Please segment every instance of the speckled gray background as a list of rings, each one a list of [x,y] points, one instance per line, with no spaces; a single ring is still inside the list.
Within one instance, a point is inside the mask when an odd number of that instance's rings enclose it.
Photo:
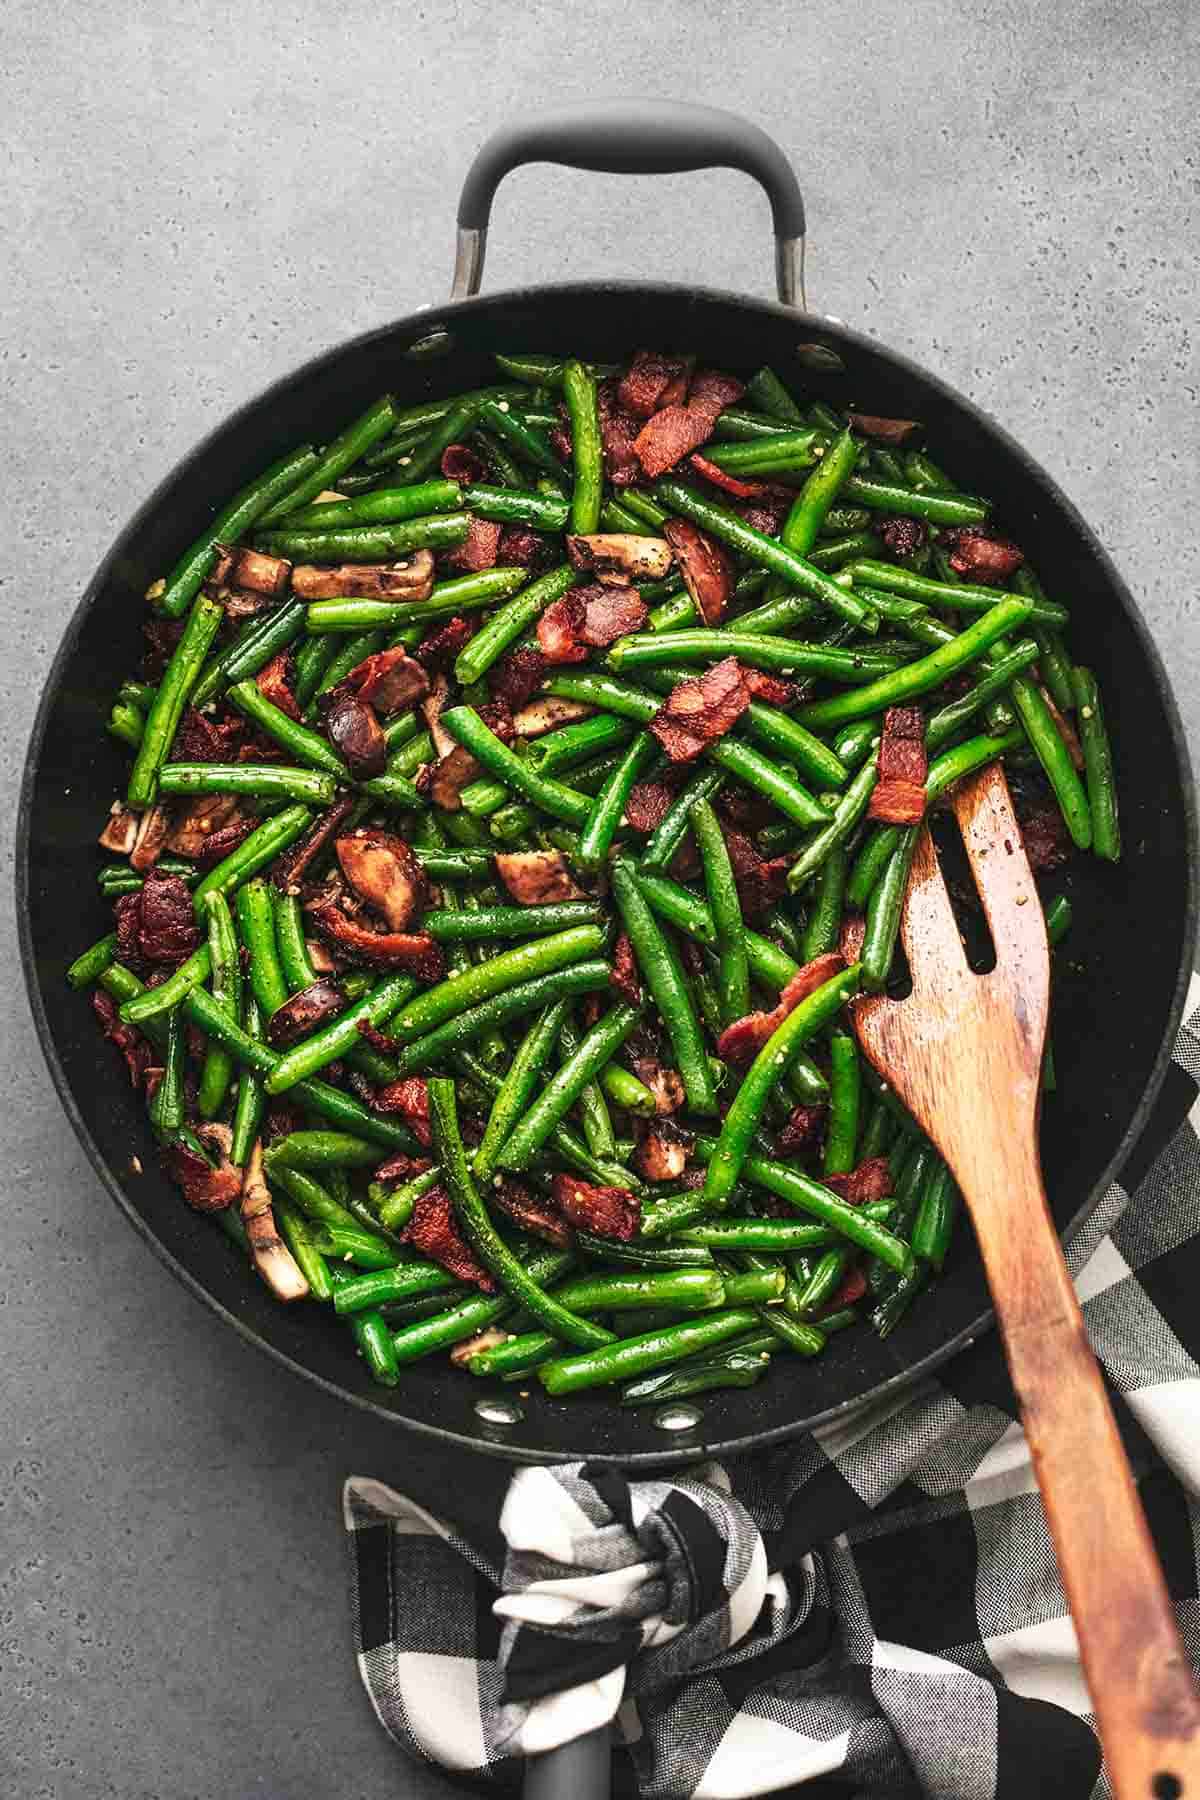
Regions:
[[[1044,6],[1025,0],[695,0],[583,7],[532,1],[391,8],[354,1],[9,3],[0,32],[4,151],[0,332],[8,526],[0,568],[7,651],[0,661],[3,794],[13,795],[39,682],[75,599],[124,517],[180,455],[233,405],[313,351],[446,292],[455,194],[475,143],[516,108],[602,93],[665,91],[745,111],[777,135],[796,162],[809,200],[813,302],[922,359],[999,416],[1077,500],[1135,586],[1171,666],[1195,747],[1200,747],[1200,650],[1195,629],[1197,12],[1183,0]],[[4,1205],[0,1244],[0,1794],[73,1800],[367,1800],[450,1789],[401,1760],[374,1723],[349,1657],[337,1489],[352,1467],[403,1482],[417,1451],[278,1374],[186,1299],[104,1199],[53,1098],[22,1000],[14,1000],[0,1036]],[[764,293],[770,272],[766,206],[744,177],[726,174],[638,184],[537,168],[511,177],[496,211],[488,284],[639,271]],[[5,992],[20,988],[8,901],[0,931]]]

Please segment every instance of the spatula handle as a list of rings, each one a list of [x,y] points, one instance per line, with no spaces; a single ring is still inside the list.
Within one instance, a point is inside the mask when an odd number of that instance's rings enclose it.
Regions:
[[[1119,1800],[1200,1800],[1200,1706],[1144,1514],[1048,1209],[1033,1155],[1019,1194],[1010,1186],[996,1204],[973,1207],[1005,1349],[1073,1620],[1114,1790]]]

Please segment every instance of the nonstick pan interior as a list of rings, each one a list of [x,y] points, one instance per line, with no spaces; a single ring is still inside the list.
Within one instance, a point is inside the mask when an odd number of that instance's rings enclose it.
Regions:
[[[238,413],[174,471],[125,530],[82,602],[48,680],[26,768],[18,844],[18,906],[30,993],[47,1058],[68,1112],[100,1175],[129,1218],[180,1278],[253,1342],[349,1401],[469,1447],[513,1458],[595,1457],[629,1463],[688,1459],[782,1437],[929,1369],[989,1325],[987,1294],[968,1226],[961,1226],[944,1276],[883,1344],[866,1328],[837,1336],[815,1363],[781,1357],[757,1389],[704,1396],[693,1428],[670,1434],[643,1411],[623,1412],[604,1397],[559,1402],[470,1379],[439,1359],[411,1367],[391,1393],[371,1384],[343,1327],[314,1307],[276,1304],[213,1223],[192,1212],[158,1168],[153,1139],[120,1060],[99,1038],[87,998],[68,991],[62,978],[69,960],[112,923],[96,892],[96,835],[124,776],[124,759],[103,730],[113,691],[139,658],[143,594],[230,493],[291,444],[328,438],[378,394],[391,389],[401,404],[494,381],[494,349],[564,351],[612,361],[644,344],[696,351],[702,360],[747,375],[764,362],[816,397],[926,421],[931,453],[965,484],[991,496],[1054,595],[1072,608],[1071,647],[1098,672],[1116,752],[1127,859],[1117,869],[1083,858],[1059,882],[1074,902],[1074,926],[1057,966],[1051,1025],[1060,1085],[1047,1104],[1042,1143],[1048,1189],[1060,1230],[1079,1225],[1145,1124],[1179,1020],[1194,934],[1193,794],[1181,729],[1161,664],[1122,582],[1074,510],[1012,440],[960,396],[875,342],[780,306],[678,287],[580,284],[495,295],[401,322],[315,360]],[[837,354],[841,371],[809,368],[814,341]]]

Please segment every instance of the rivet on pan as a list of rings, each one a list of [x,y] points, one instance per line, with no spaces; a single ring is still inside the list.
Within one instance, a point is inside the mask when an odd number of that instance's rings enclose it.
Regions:
[[[474,1412],[485,1423],[495,1426],[510,1426],[521,1422],[524,1417],[524,1408],[516,1402],[500,1397],[480,1399],[474,1403]]]
[[[454,348],[454,335],[440,327],[411,344],[404,353],[407,359],[415,361],[423,361],[446,355]]]
[[[799,344],[795,352],[797,360],[805,367],[826,372],[845,372],[845,364],[840,354],[829,346],[814,342]]]
[[[696,1429],[702,1421],[703,1415],[701,1408],[683,1403],[673,1403],[660,1408],[652,1417],[652,1423],[659,1429],[667,1432],[679,1434]]]

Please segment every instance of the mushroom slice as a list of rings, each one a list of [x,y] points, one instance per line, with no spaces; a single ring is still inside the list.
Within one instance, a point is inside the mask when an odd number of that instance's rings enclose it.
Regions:
[[[638,580],[659,580],[668,574],[672,560],[671,546],[665,538],[625,532],[567,535],[566,542],[568,557],[577,569],[595,572],[603,582],[613,577],[621,584]]]
[[[428,886],[420,864],[409,846],[399,836],[380,830],[364,830],[337,839],[335,850],[342,871],[353,890],[379,914],[392,932],[406,931],[428,902]]]
[[[272,1197],[264,1176],[262,1142],[256,1139],[244,1170],[240,1198],[240,1211],[255,1267],[279,1300],[286,1302],[304,1298],[309,1294],[308,1282],[278,1232],[273,1212]]]

